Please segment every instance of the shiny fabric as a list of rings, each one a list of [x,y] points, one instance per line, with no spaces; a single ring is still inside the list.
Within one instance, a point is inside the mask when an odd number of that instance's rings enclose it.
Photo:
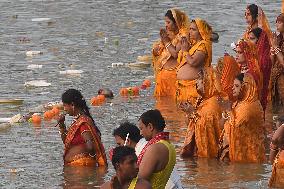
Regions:
[[[261,97],[261,95],[263,84],[263,75],[261,72],[261,71],[258,60],[258,52],[255,44],[252,43],[248,41],[242,40],[240,40],[237,45],[243,51],[248,69],[248,73],[250,73],[253,77],[256,83],[256,84],[258,91],[258,96]]]
[[[220,76],[221,85],[222,91],[224,95],[221,95],[227,97],[231,100],[235,99],[233,98],[232,89],[234,80],[239,73],[240,75],[240,70],[239,66],[233,57],[228,54],[225,54],[223,58],[218,61],[216,68],[217,68],[217,72]]]
[[[161,140],[157,143],[160,143],[166,146],[169,152],[169,159],[167,164],[165,168],[159,172],[155,173],[153,173],[150,179],[151,184],[153,189],[165,189],[165,187],[169,179],[173,169],[176,163],[176,152],[174,147],[172,144],[165,140]]]
[[[176,69],[169,70],[167,69],[163,69],[157,73],[156,79],[156,83],[154,92],[154,96],[158,97],[161,96],[172,96],[174,97],[176,93],[176,82],[177,78],[176,73]]]
[[[265,161],[265,149],[264,145],[265,133],[263,117],[263,111],[260,103],[258,99],[258,95],[257,88],[255,82],[253,78],[250,74],[246,73],[244,79],[242,86],[241,94],[239,96],[239,100],[234,103],[231,111],[229,114],[229,119],[225,123],[224,127],[224,131],[222,132],[220,149],[219,158],[223,159],[223,157],[226,157],[226,152],[231,162],[244,162],[261,163]],[[228,146],[226,146],[226,141],[227,143]]]
[[[272,168],[272,173],[271,177],[269,181],[269,187],[276,187],[283,188],[284,186],[284,150],[281,150],[277,155],[274,161]]]
[[[218,151],[218,147],[219,137],[221,132],[220,128],[221,110],[217,98],[220,94],[221,90],[220,82],[213,68],[206,68],[203,79],[204,87],[204,93],[200,102],[196,107],[197,111],[191,114],[189,118],[189,122],[188,126],[187,133],[181,153],[181,155],[185,157],[188,156],[209,157],[213,158],[217,156]]]
[[[107,164],[107,162],[104,148],[102,143],[100,137],[96,131],[96,129],[93,125],[93,123],[91,119],[87,116],[83,115],[82,114],[79,118],[74,121],[68,130],[65,141],[64,142],[65,146],[64,157],[72,146],[72,142],[77,132],[81,127],[82,125],[86,125],[90,128],[87,130],[90,130],[93,137],[93,144],[95,147],[96,156],[92,159],[96,160],[97,166],[106,166]]]
[[[212,43],[211,39],[212,35],[212,29],[207,22],[198,18],[199,19],[195,19],[195,22],[196,24],[200,34],[203,40],[202,44],[204,44],[206,48],[207,56],[206,61],[204,66],[206,67],[211,66],[212,58]]]
[[[199,97],[199,95],[196,88],[196,80],[177,80],[176,83],[176,99],[177,103],[183,102],[187,102],[187,101],[193,104],[196,104],[197,100]]]
[[[176,77],[176,73],[173,73],[176,71],[176,67],[167,70],[166,74],[162,73],[163,74],[159,74],[160,72],[164,70],[164,66],[171,57],[170,53],[161,41],[160,41],[153,43],[153,50],[156,46],[160,46],[161,49],[158,57],[153,54],[153,63],[154,73],[156,80],[155,95],[156,97],[160,94],[163,96],[171,96],[175,91],[175,83],[170,81],[169,80],[166,76],[168,76],[170,71],[171,72],[170,76],[172,78]],[[187,15],[183,12],[177,9],[171,9],[174,18],[176,22],[177,26],[179,30],[178,34],[172,39],[171,43],[174,47],[175,46],[180,42],[182,36],[188,37],[189,33],[189,19]],[[166,91],[168,90],[163,87],[170,88],[170,90]]]
[[[70,162],[65,164],[65,165],[70,166],[97,166],[98,162],[93,158],[87,154],[79,154],[75,156],[74,155],[73,161]]]
[[[272,94],[272,99],[273,109],[274,113],[283,113],[284,97],[284,69],[282,65],[280,63],[275,56],[275,60],[272,64],[271,78]],[[280,35],[279,35],[277,39],[279,45],[282,51],[283,53],[284,51],[284,45],[283,40]],[[284,14],[280,14],[282,15],[278,16],[278,19],[284,20]]]
[[[260,70],[261,70],[263,77],[263,85],[261,93],[261,97],[260,101],[265,112],[266,108],[268,99],[269,87],[270,80],[271,74],[272,64],[270,56],[270,45],[269,40],[265,32],[263,30],[258,40],[257,45],[259,61]]]

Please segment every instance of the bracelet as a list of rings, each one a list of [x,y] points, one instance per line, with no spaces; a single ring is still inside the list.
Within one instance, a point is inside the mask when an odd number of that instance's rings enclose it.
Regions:
[[[85,140],[85,143],[92,142],[94,141],[91,139],[87,139],[89,140]]]
[[[229,113],[223,112],[222,112],[222,118],[226,120],[230,118],[231,117],[227,114]]]
[[[275,51],[275,55],[277,55],[280,51],[281,53],[281,49],[278,47],[277,47],[273,50]]]
[[[62,135],[67,135],[66,132],[64,132],[58,131],[58,132],[60,135],[64,134]]]
[[[96,155],[97,154],[93,155],[92,156],[89,152],[89,156],[91,157],[95,157]]]
[[[170,42],[164,47],[167,48],[171,45],[171,42]]]

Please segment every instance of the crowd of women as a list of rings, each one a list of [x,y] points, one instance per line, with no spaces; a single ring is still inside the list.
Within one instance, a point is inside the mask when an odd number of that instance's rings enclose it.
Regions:
[[[160,30],[160,40],[153,45],[153,64],[155,79],[155,87],[154,96],[158,99],[165,96],[175,99],[178,108],[182,109],[186,113],[187,121],[187,132],[181,152],[182,157],[194,157],[217,158],[222,161],[249,163],[262,163],[266,161],[265,141],[271,140],[270,149],[270,160],[273,165],[273,169],[269,184],[271,186],[284,186],[284,150],[284,125],[279,126],[272,139],[267,139],[272,121],[272,115],[277,114],[280,118],[283,112],[284,92],[284,14],[280,14],[275,21],[278,34],[271,32],[268,22],[262,9],[254,4],[250,4],[245,11],[245,18],[248,26],[242,38],[233,46],[236,57],[226,54],[218,60],[216,67],[212,66],[212,28],[206,21],[198,18],[191,21],[183,11],[176,9],[168,10],[165,15],[165,28]],[[63,105],[67,113],[75,117],[72,126],[67,130],[64,124],[64,115],[59,120],[59,126],[62,139],[65,145],[64,162],[68,165],[86,165],[107,166],[105,151],[100,138],[100,132],[91,117],[87,105],[80,92],[72,89],[66,91],[62,96]],[[153,132],[146,147],[150,146],[152,138],[157,139],[158,135],[162,137],[159,129],[155,131],[155,122],[149,122],[152,128],[147,133]],[[150,187],[147,181],[135,179],[137,183],[144,183],[146,189]],[[120,149],[129,155],[133,155],[132,150]],[[118,156],[120,150],[115,148],[113,156]],[[171,148],[170,144],[166,144],[169,152]],[[146,139],[144,132],[139,125],[141,132]],[[154,158],[148,154],[145,158]],[[115,166],[122,162],[117,160]],[[157,160],[161,165],[162,160]],[[125,144],[127,143],[128,133]]]

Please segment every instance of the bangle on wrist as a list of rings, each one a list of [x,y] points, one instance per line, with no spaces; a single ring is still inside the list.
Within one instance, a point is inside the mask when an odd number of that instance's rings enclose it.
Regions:
[[[60,135],[67,135],[65,131],[61,132],[62,131],[58,131]]]
[[[168,44],[164,47],[167,49],[171,44],[171,42],[167,43]]]

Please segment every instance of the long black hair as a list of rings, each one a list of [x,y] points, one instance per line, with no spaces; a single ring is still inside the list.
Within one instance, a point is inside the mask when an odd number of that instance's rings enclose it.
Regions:
[[[250,32],[252,32],[256,37],[258,40],[260,38],[262,31],[262,29],[258,27],[256,28],[251,30]]]
[[[237,81],[238,79],[242,84],[244,80],[244,73],[241,73],[237,75],[236,77]]]
[[[167,17],[175,24],[176,24],[176,22],[173,15],[171,10],[168,10],[165,15]]]
[[[254,22],[257,20],[258,14],[258,6],[255,4],[249,4],[251,5],[247,6],[247,8],[250,12],[251,15]]]
[[[90,117],[97,132],[101,135],[101,133],[97,126],[96,125],[94,120],[90,113],[89,109],[90,109],[87,105],[86,101],[83,97],[83,96],[79,90],[73,89],[67,89],[62,95],[62,102],[67,104],[71,104],[73,103],[77,108],[81,109],[81,111],[89,117]]]

